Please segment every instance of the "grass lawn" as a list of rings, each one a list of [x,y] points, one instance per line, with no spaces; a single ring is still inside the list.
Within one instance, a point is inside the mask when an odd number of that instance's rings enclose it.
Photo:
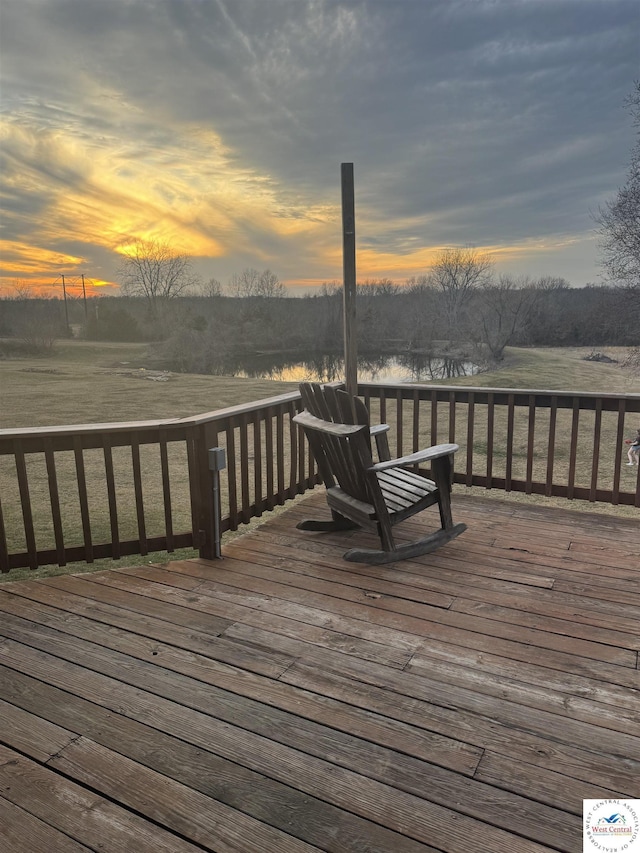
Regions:
[[[147,345],[72,341],[59,343],[50,358],[20,358],[0,360],[0,429],[81,423],[97,423],[187,416],[270,397],[296,388],[295,384],[221,376],[170,374],[166,382],[148,378],[156,373],[145,369]],[[615,364],[584,361],[590,348],[508,349],[503,364],[493,372],[452,380],[449,384],[551,390],[640,393],[640,376]],[[0,458],[0,480],[8,537],[21,536],[21,517],[13,480],[12,460]],[[30,460],[29,478],[33,502],[43,501],[43,517],[49,513],[47,477],[42,463]],[[104,560],[91,564],[93,569],[190,556],[191,552],[158,553],[148,557],[127,557],[120,561]],[[35,571],[12,571],[3,581],[89,569],[84,563],[62,568],[54,566]],[[574,502],[571,506],[622,515],[637,514],[637,510]],[[508,499],[549,503],[567,508],[567,501],[511,494]],[[108,523],[105,496],[95,492],[93,510]],[[176,503],[183,523],[188,521],[188,501],[185,494]],[[99,450],[86,452],[88,470],[95,464],[90,454],[95,454],[96,477],[100,480]],[[70,496],[69,525],[76,524],[77,506]],[[627,351],[607,347],[606,355],[623,360]],[[148,459],[149,478],[159,467],[151,452]],[[120,462],[124,476],[131,464],[123,453]],[[150,487],[152,495],[162,489],[158,482]],[[50,541],[53,532],[44,525],[44,534]],[[97,530],[93,540],[100,541],[101,531]],[[136,533],[125,529],[122,538]],[[176,470],[185,462],[176,458]],[[481,437],[476,451],[482,455]],[[496,497],[505,498],[504,493],[494,492]]]
[[[188,416],[272,396],[296,388],[292,384],[262,380],[171,373],[168,381],[156,381],[145,378],[154,372],[144,370],[147,345],[141,344],[93,343],[81,341],[71,341],[58,344],[51,358],[0,359],[0,391],[3,403],[0,412],[0,428],[125,421]]]
[[[503,364],[497,369],[456,383],[488,387],[519,388],[526,389],[621,393],[640,393],[640,374],[620,366],[630,352],[629,348],[610,347],[603,350],[603,354],[617,360],[617,364],[584,360],[593,352],[592,348],[569,347],[565,348],[555,348],[507,349]]]
[[[168,381],[154,381],[147,378],[152,371],[145,371],[147,345],[70,341],[57,344],[54,354],[48,358],[0,359],[0,428],[125,421],[187,416],[270,397],[296,388],[296,384],[267,380],[171,373]],[[458,378],[443,384],[491,387],[623,393],[640,393],[640,375],[615,364],[585,361],[583,357],[591,352],[590,348],[555,348],[515,349],[507,349],[504,362],[498,369],[475,376]],[[609,348],[604,351],[611,357],[623,360],[627,351],[623,348]]]

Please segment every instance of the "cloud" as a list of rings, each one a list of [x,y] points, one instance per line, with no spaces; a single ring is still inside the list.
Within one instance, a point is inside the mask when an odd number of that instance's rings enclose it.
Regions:
[[[271,267],[286,281],[327,281],[341,276],[339,163],[355,162],[359,267],[369,276],[407,277],[429,262],[438,246],[469,244],[500,249],[501,264],[509,259],[533,275],[555,255],[577,283],[597,276],[591,211],[622,183],[633,132],[621,106],[637,72],[638,15],[635,0],[437,0],[430,2],[368,0],[42,0],[4,0],[1,50],[3,83],[2,199],[5,215],[1,234],[12,248],[2,256],[5,276],[48,277],[54,257],[105,281],[116,281],[120,249],[136,237],[166,239],[194,256],[203,275],[224,278],[246,265]],[[566,241],[590,247],[582,259],[566,255]]]

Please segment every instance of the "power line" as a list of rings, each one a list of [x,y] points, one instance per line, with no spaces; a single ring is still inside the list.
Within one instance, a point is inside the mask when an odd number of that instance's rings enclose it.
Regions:
[[[25,280],[15,279],[14,289],[29,289],[56,288],[68,290],[72,288],[78,288],[86,291],[86,283],[93,284],[93,280],[83,274],[74,277],[70,277],[65,274],[60,274],[54,280],[47,283]],[[10,287],[9,283],[3,286]],[[64,286],[62,281],[64,277]]]

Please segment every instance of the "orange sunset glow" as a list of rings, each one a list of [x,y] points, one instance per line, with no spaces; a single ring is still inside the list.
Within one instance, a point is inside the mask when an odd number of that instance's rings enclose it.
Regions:
[[[340,162],[355,163],[357,264],[360,279],[389,278],[398,283],[426,273],[442,248],[469,245],[492,255],[499,273],[562,276],[578,286],[599,278],[597,237],[592,215],[621,182],[631,137],[621,107],[636,70],[636,46],[624,2],[594,2],[591,21],[557,13],[538,0],[521,9],[504,4],[407,4],[401,20],[392,4],[365,2],[354,6],[303,0],[292,10],[278,1],[258,6],[248,1],[180,4],[180,16],[160,2],[152,15],[136,15],[135,4],[102,0],[78,5],[52,0],[30,15],[32,0],[7,0],[3,12],[0,138],[2,198],[0,293],[11,296],[17,285],[38,294],[85,276],[87,295],[119,292],[121,258],[137,240],[160,241],[191,257],[196,276],[223,282],[245,267],[269,268],[296,294],[342,277]],[[583,93],[588,91],[597,109],[582,109]],[[548,26],[537,25],[548,14]]]

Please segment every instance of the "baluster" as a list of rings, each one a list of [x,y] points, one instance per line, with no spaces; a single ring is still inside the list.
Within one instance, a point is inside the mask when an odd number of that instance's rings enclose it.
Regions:
[[[0,501],[0,573],[6,573],[10,571],[10,567],[9,558],[6,535],[6,530],[5,526],[1,500]]]
[[[397,444],[397,457],[403,456],[403,407],[402,390],[397,388],[396,393],[396,422]]]
[[[93,562],[93,550],[86,479],[84,463],[83,450],[80,436],[75,436],[73,440],[76,475],[83,533],[83,539],[85,550],[85,560],[88,564]]]
[[[306,455],[305,448],[304,433],[302,429],[296,425],[295,427],[297,436],[298,460],[298,486],[297,491],[300,495],[306,490],[308,482],[306,478],[305,465]],[[297,413],[298,409],[296,408],[292,415],[293,417]],[[309,476],[312,474],[309,471]]]
[[[549,431],[547,453],[547,465],[545,494],[550,497],[553,493],[553,477],[554,467],[555,441],[557,414],[557,395],[551,396]]]
[[[292,420],[296,413],[295,404],[292,402],[287,405],[287,414],[289,425],[290,472],[288,495],[289,498],[293,498],[298,492],[298,430]]]
[[[56,549],[56,558],[59,566],[66,566],[66,559],[63,532],[55,459],[52,439],[45,439],[45,458],[47,471],[49,491]]]
[[[263,499],[262,488],[262,454],[261,431],[261,413],[257,410],[253,416],[253,437],[254,459],[254,482],[255,510],[257,518],[262,515],[262,503]]]
[[[285,496],[284,494],[285,482],[284,459],[284,421],[282,409],[279,407],[276,414],[276,447],[277,469],[277,504],[283,504]]]
[[[242,414],[239,418],[240,459],[241,465],[241,501],[242,509],[241,518],[243,523],[249,523],[251,516],[249,486],[249,470],[248,447],[248,428],[246,415]]]
[[[430,444],[435,446],[438,442],[438,409],[437,392],[433,389],[431,392],[430,407],[430,425],[431,435]]]
[[[386,404],[386,400],[385,391],[383,387],[379,387],[379,403],[380,423],[387,423]]]
[[[274,506],[274,469],[273,460],[274,456],[273,443],[273,412],[270,406],[265,413],[265,437],[266,449],[265,453],[266,463],[267,510],[273,510]]]
[[[597,398],[596,403],[594,429],[593,448],[591,477],[589,497],[590,502],[596,502],[599,460],[600,452],[601,426],[602,418],[602,398]]]
[[[456,425],[456,397],[455,392],[451,391],[449,393],[449,416],[448,439],[448,443],[455,443]]]
[[[474,416],[475,400],[473,392],[469,392],[468,397],[467,439],[466,468],[466,477],[465,482],[467,486],[473,486],[473,453],[474,431]]]
[[[568,484],[567,495],[568,499],[572,499],[574,494],[578,436],[579,424],[580,402],[578,397],[574,397],[573,406],[570,446],[570,454],[568,478]]]
[[[200,529],[201,507],[201,483],[202,473],[199,467],[199,451],[198,428],[186,427],[186,445],[190,500],[192,536],[192,547],[200,549],[201,543]]]
[[[417,452],[421,449],[420,434],[420,395],[418,389],[414,389],[413,394],[413,409],[412,414],[413,418],[412,429],[412,452]]]
[[[486,471],[486,489],[492,489],[493,458],[494,438],[494,430],[495,408],[494,396],[493,392],[489,392],[487,399],[487,448]]]
[[[612,493],[612,505],[619,505],[621,466],[625,461],[625,455],[623,454],[624,442],[624,425],[626,410],[626,404],[624,399],[620,399],[618,406],[618,412],[616,438],[614,465],[614,473]]]
[[[148,546],[147,542],[142,483],[139,437],[137,434],[132,434],[131,448],[133,479],[137,521],[138,536],[140,544],[140,554],[145,556],[148,552]]]
[[[30,569],[36,569],[38,565],[37,551],[29,489],[25,455],[22,447],[22,443],[19,438],[14,441],[14,455],[20,496],[26,543],[29,565]]]
[[[159,438],[163,495],[164,514],[165,524],[166,550],[171,553],[174,549],[174,544],[172,514],[171,492],[170,487],[170,478],[168,458],[167,433],[165,429],[161,429],[159,433]]]
[[[228,483],[229,517],[230,530],[236,530],[238,526],[239,520],[237,494],[237,471],[235,441],[235,430],[233,420],[229,419],[226,424],[225,430],[226,440]]]
[[[107,489],[111,536],[111,553],[114,559],[120,558],[120,550],[117,507],[113,461],[110,434],[106,432],[102,436],[103,451],[105,467],[105,474]]]
[[[508,397],[507,426],[506,455],[505,482],[505,492],[511,492],[513,465],[513,452],[514,434],[515,412],[515,395],[511,393]]]
[[[532,494],[533,471],[534,451],[535,426],[536,406],[535,395],[529,395],[528,433],[527,444],[526,482],[525,489],[526,494]]]

